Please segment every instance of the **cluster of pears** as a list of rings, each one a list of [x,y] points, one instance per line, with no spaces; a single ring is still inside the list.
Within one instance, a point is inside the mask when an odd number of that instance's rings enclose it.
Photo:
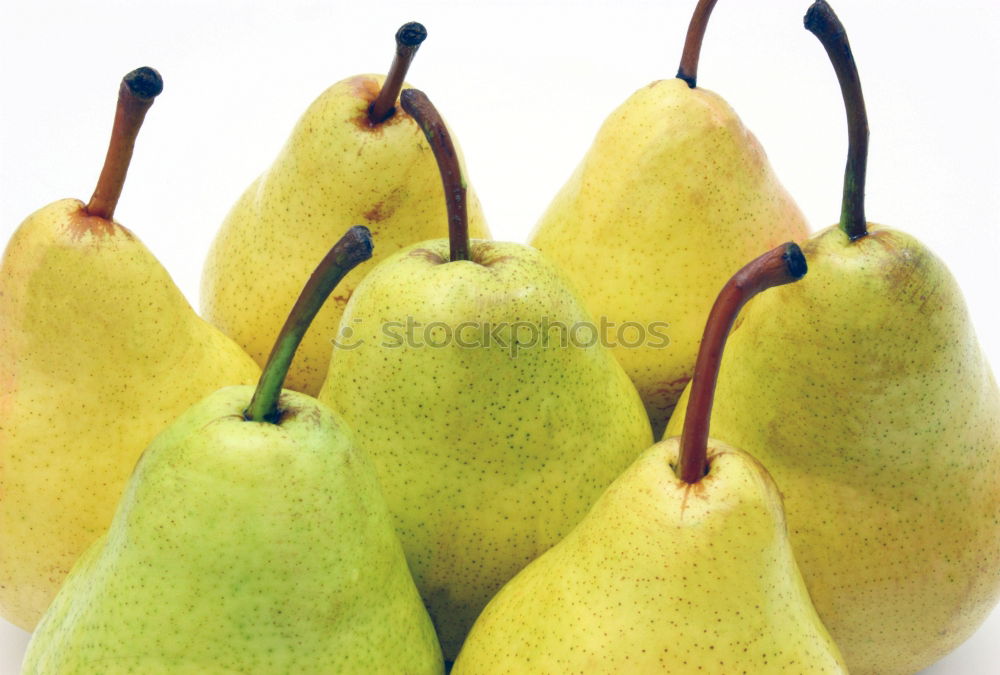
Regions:
[[[108,155],[91,201],[61,200],[31,215],[12,236],[0,273],[0,615],[33,632],[23,673],[443,673],[450,663],[454,673],[915,673],[961,643],[989,613],[1000,591],[1000,396],[954,281],[941,262],[910,236],[866,223],[863,209],[868,128],[858,74],[844,28],[824,0],[810,6],[804,23],[826,47],[844,93],[850,140],[840,224],[809,237],[803,217],[772,172],[760,147],[721,98],[696,86],[699,50],[715,0],[699,0],[692,18],[677,78],[640,89],[609,117],[582,163],[539,222],[530,245],[492,241],[451,132],[429,99],[403,81],[426,32],[419,23],[401,27],[388,76],[359,75],[332,86],[309,107],[275,162],[237,201],[212,246],[203,276],[203,322],[137,236],[112,220],[140,125],[163,84],[156,70],[141,67],[123,78]],[[633,349],[575,342],[565,329],[598,319],[670,325],[670,346]]]

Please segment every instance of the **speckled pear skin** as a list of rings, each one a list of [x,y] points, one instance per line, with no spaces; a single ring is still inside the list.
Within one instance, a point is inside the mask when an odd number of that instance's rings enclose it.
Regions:
[[[522,342],[516,356],[498,344],[491,329],[488,347],[478,327],[520,321],[534,324],[591,322],[563,276],[535,250],[522,244],[472,241],[472,261],[447,262],[448,242],[440,239],[404,249],[374,269],[359,286],[344,312],[343,325],[352,329],[352,338],[335,351],[320,399],[339,410],[358,433],[363,447],[372,455],[416,581],[434,621],[447,659],[454,659],[470,626],[492,595],[521,568],[567,534],[606,487],[651,443],[651,429],[637,392],[622,369],[603,347],[563,347],[556,329],[547,344],[526,345],[530,333],[517,329]],[[437,345],[444,341],[443,327],[472,323],[460,333],[463,346],[452,340],[446,348],[391,346],[397,342],[382,327],[411,317],[422,325],[443,322],[430,336]],[[513,330],[502,330],[495,334],[509,341]],[[414,333],[423,342],[422,328]]]
[[[744,309],[742,322],[729,339],[719,378],[710,432],[744,448],[769,468],[784,496],[793,547],[816,607],[855,675],[911,674],[923,669],[965,640],[988,615],[1000,590],[1000,393],[976,338],[959,289],[943,263],[911,236],[870,224],[871,234],[851,244],[838,228],[825,229],[803,245],[810,273],[801,283],[775,289],[755,299]],[[672,435],[682,428],[687,391],[666,431]]]
[[[155,439],[142,456],[108,532],[75,567],[29,644],[22,674],[161,673],[443,673],[443,663],[433,627],[412,580],[371,463],[340,416],[308,396],[285,390],[278,403],[283,415],[278,425],[246,421],[243,415],[253,393],[252,387],[227,387],[198,402]]]
[[[82,202],[66,198],[40,209],[19,225],[6,249],[0,271],[0,615],[26,630],[33,629],[75,561],[108,526],[136,459],[156,434],[193,403],[222,386],[255,382],[261,370],[238,346],[196,315],[164,268],[134,234],[118,224],[85,215]]]
[[[709,440],[710,472],[693,487],[675,477],[680,439],[672,437],[650,448],[602,495],[585,519],[564,539],[512,579],[489,604],[474,626],[453,669],[453,675],[507,673],[697,673],[776,675],[848,673],[841,656],[813,608],[790,548],[779,494],[767,471],[750,456],[719,441]]]
[[[372,127],[366,113],[381,89],[382,75],[361,75],[344,80],[330,87],[306,110],[270,169],[251,184],[226,217],[206,259],[201,288],[202,315],[245,348],[263,367],[273,342],[315,265],[349,226],[366,225],[377,243],[372,259],[359,265],[338,284],[337,291],[323,306],[299,348],[284,386],[316,396],[323,382],[343,308],[360,280],[381,260],[404,246],[440,236],[448,217],[439,171],[432,152],[416,122],[398,106],[392,119]],[[470,186],[467,194],[470,236],[488,238],[489,234],[477,195]]]
[[[633,94],[604,123],[587,154],[537,224],[529,240],[570,277],[593,316],[621,324],[632,320],[646,326],[654,322],[667,322],[668,345],[654,338],[641,347],[619,346],[612,351],[638,388],[658,437],[692,373],[704,325],[717,292],[745,262],[786,241],[802,241],[809,233],[804,217],[773,172],[760,145],[729,105],[715,93],[675,78],[654,82]]]

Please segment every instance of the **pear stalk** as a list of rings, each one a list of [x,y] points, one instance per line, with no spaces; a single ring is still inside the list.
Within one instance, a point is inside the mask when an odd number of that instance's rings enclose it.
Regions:
[[[359,264],[371,258],[373,249],[370,231],[365,226],[354,226],[333,246],[312,274],[298,298],[286,321],[270,354],[250,403],[243,416],[249,421],[277,423],[280,418],[278,400],[286,376],[295,353],[306,331],[330,294],[347,273]]]
[[[807,273],[807,264],[799,246],[790,242],[781,245],[748,263],[727,282],[714,303],[705,327],[695,367],[681,440],[677,472],[678,478],[690,484],[694,484],[707,474],[707,447],[712,405],[724,348],[734,322],[742,308],[752,297],[769,288],[800,280]]]
[[[709,18],[718,0],[699,0],[689,24],[679,68],[676,77],[687,82],[690,88],[697,88],[697,72],[701,49]]]
[[[94,192],[85,209],[90,216],[111,220],[120,197],[133,152],[136,139],[147,112],[154,100],[162,91],[162,78],[156,70],[148,67],[141,67],[125,75],[120,85],[117,105],[110,143],[102,170]]]
[[[852,241],[868,235],[864,204],[864,198],[869,137],[868,118],[858,71],[844,26],[828,3],[823,0],[817,0],[808,10],[804,18],[804,26],[819,39],[827,52],[837,75],[846,109],[849,139],[849,150],[845,172],[840,227]]]
[[[449,225],[450,261],[470,260],[470,252],[466,193],[467,188],[456,150],[444,121],[435,107],[423,92],[415,89],[407,89],[400,97],[403,109],[416,120],[432,149],[438,163],[445,195]]]
[[[379,124],[392,116],[395,110],[395,104],[400,92],[410,65],[420,46],[427,36],[427,31],[422,24],[415,22],[409,22],[400,27],[395,36],[396,44],[396,50],[394,58],[378,96],[369,110],[369,120],[374,125]]]

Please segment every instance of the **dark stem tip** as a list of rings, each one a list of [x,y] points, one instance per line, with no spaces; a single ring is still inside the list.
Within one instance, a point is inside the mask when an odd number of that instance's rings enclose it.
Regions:
[[[348,255],[346,262],[352,266],[371,259],[374,247],[371,233],[368,227],[361,225],[355,225],[348,230],[344,237]]]
[[[806,29],[814,33],[818,32],[835,34],[844,32],[843,27],[830,6],[825,0],[816,0],[809,8],[805,14],[803,23]]]
[[[141,99],[152,99],[159,95],[163,89],[163,81],[161,75],[153,68],[144,66],[130,72],[124,76],[123,81],[133,95]]]
[[[427,30],[420,22],[408,22],[399,28],[395,36],[397,43],[410,47],[415,47],[420,45],[427,37]]]
[[[795,242],[791,242],[786,245],[782,258],[785,263],[789,276],[796,280],[800,279],[805,276],[808,270],[808,266],[801,248]]]

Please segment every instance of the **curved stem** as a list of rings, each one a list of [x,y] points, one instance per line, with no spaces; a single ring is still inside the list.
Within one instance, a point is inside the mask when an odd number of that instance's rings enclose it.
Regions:
[[[360,263],[371,258],[373,247],[370,231],[365,226],[354,226],[333,246],[312,274],[299,296],[278,336],[244,417],[249,421],[277,423],[280,417],[278,401],[284,381],[296,350],[309,326],[329,295],[344,276]]]
[[[845,172],[840,227],[852,241],[868,235],[867,224],[864,209],[864,198],[869,135],[867,113],[857,68],[845,29],[831,7],[823,0],[817,0],[808,10],[804,19],[804,26],[820,40],[827,52],[837,75],[846,109],[849,139],[848,157]]]
[[[468,222],[466,195],[466,184],[454,145],[445,124],[438,111],[423,92],[415,89],[408,89],[402,93],[400,98],[403,109],[414,118],[422,130],[432,149],[440,170],[447,206],[449,225],[450,261],[470,260]]]
[[[690,484],[697,483],[707,472],[707,447],[712,405],[724,348],[732,326],[741,309],[752,297],[769,288],[797,281],[807,273],[807,264],[799,247],[794,243],[786,243],[775,248],[747,264],[728,281],[715,301],[706,324],[696,362],[681,440],[677,474],[680,479]]]
[[[369,109],[369,119],[372,124],[378,124],[391,117],[395,110],[394,106],[400,92],[410,65],[420,46],[427,36],[427,31],[421,23],[411,22],[400,27],[395,36],[396,44],[396,50],[394,58],[378,96]]]
[[[709,18],[717,0],[699,0],[691,19],[688,29],[677,77],[687,82],[690,88],[697,88],[697,72],[701,49]]]
[[[162,92],[162,78],[156,70],[148,67],[141,67],[125,75],[121,83],[111,138],[103,167],[94,192],[85,210],[90,216],[112,220],[120,196],[133,152],[135,142],[145,116],[155,97]]]

